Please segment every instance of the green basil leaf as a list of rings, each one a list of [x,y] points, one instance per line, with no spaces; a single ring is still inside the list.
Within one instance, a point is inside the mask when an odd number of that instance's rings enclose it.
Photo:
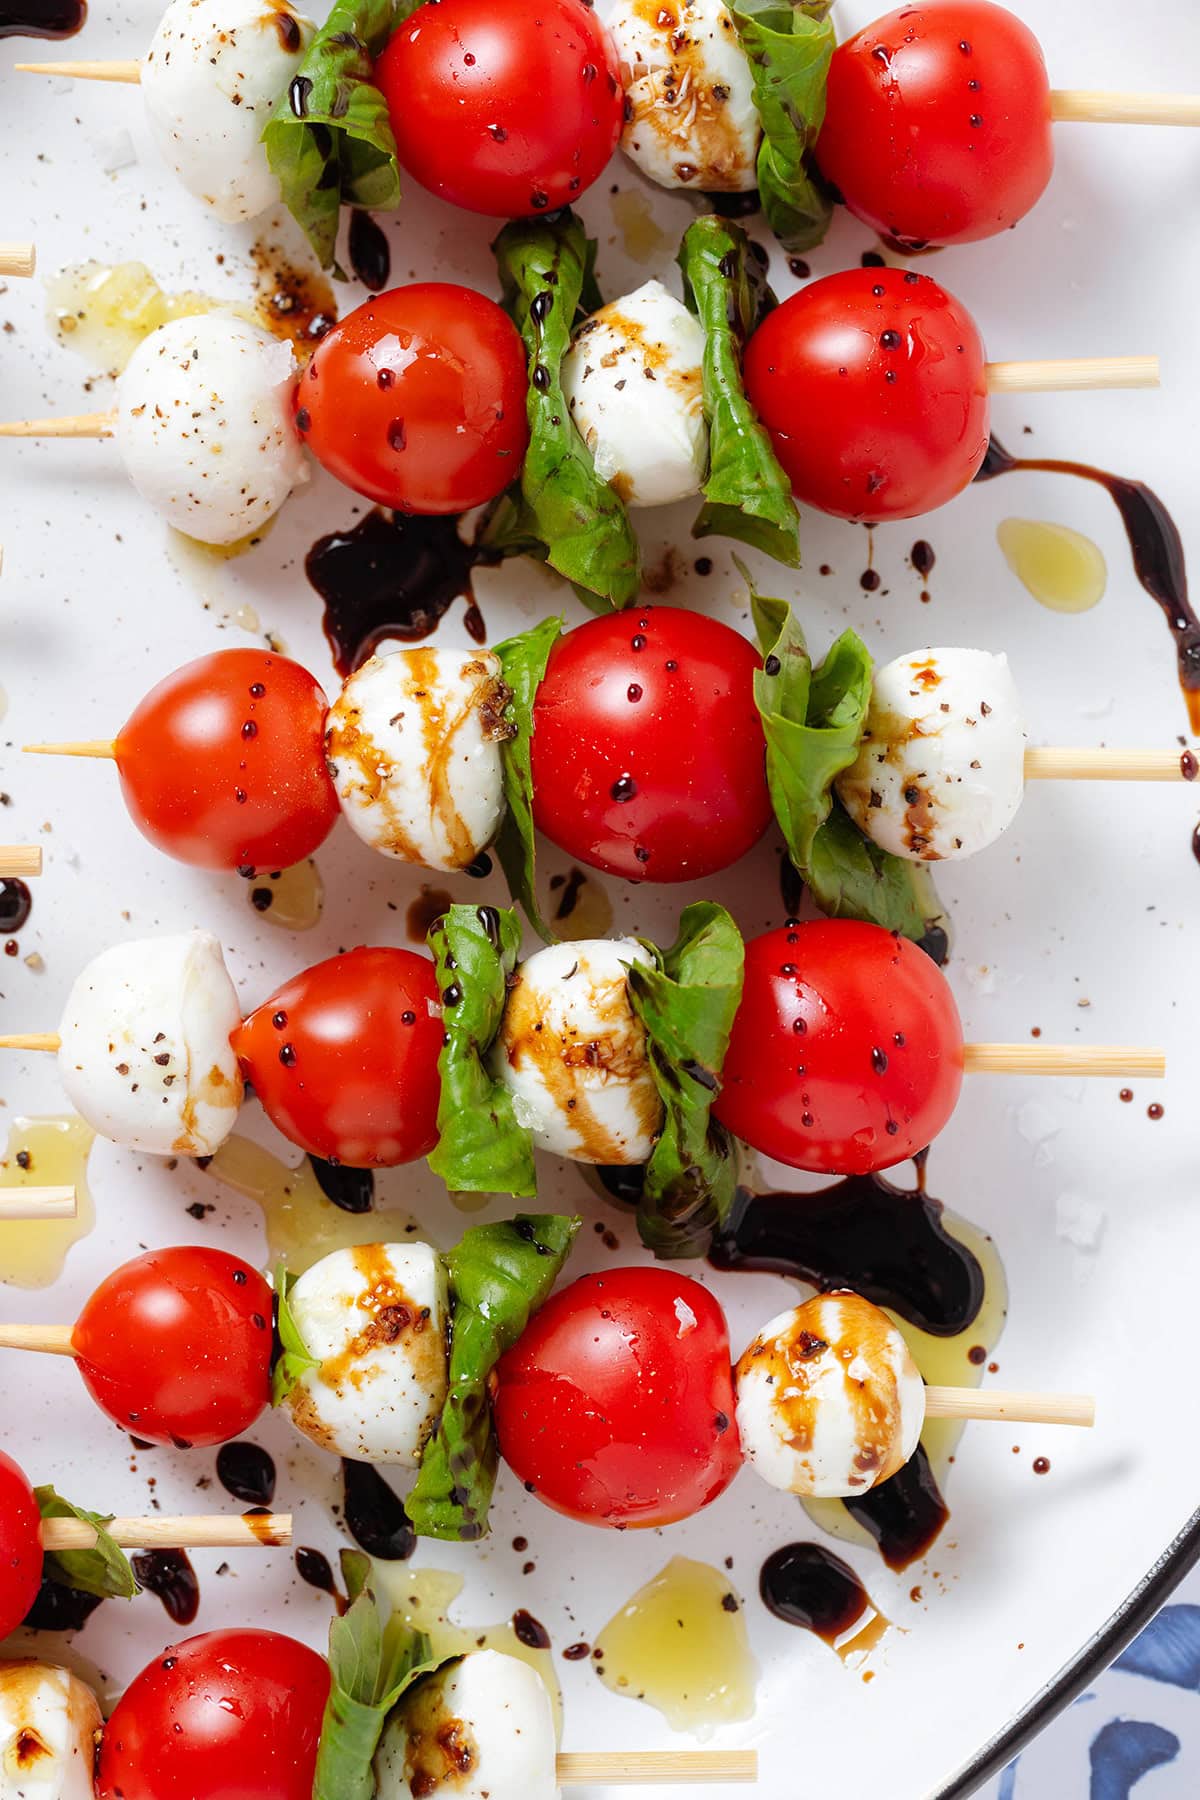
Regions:
[[[396,208],[400,198],[399,164],[386,102],[373,81],[373,67],[397,26],[413,13],[422,0],[336,0],[329,17],[310,42],[299,69],[274,110],[262,136],[270,165],[280,183],[284,203],[304,230],[323,268],[333,266],[341,204],[376,211]]]
[[[275,1326],[279,1349],[272,1370],[272,1405],[276,1407],[283,1403],[306,1372],[320,1368],[322,1362],[308,1351],[290,1310],[288,1296],[298,1277],[290,1272],[281,1263],[275,1274],[276,1316]]]
[[[543,918],[536,892],[536,837],[533,819],[533,789],[531,767],[531,747],[534,729],[533,706],[552,651],[565,625],[561,617],[553,617],[495,646],[494,652],[501,662],[504,682],[511,693],[504,717],[516,729],[502,744],[502,763],[506,811],[494,845],[512,893],[519,902],[532,926],[547,944],[557,936]]]
[[[742,354],[749,335],[774,303],[763,269],[743,228],[713,215],[695,220],[685,234],[679,255],[686,304],[704,326],[703,397],[710,438],[709,467],[704,486],[705,502],[692,530],[695,537],[719,535],[738,539],[792,567],[799,565],[799,518],[790,483],[774,453],[768,433],[758,421],[742,386]]]
[[[866,838],[835,798],[830,814],[814,838],[810,862],[802,873],[817,906],[829,916],[869,920],[904,935],[922,946],[939,964],[945,960],[949,945],[949,923],[926,865],[895,856]]]
[[[43,1560],[43,1576],[61,1585],[103,1598],[134,1598],[140,1590],[129,1560],[106,1528],[114,1515],[100,1515],[78,1507],[58,1494],[51,1484],[33,1489],[41,1519],[72,1519],[84,1522],[96,1528],[97,1540],[94,1548],[45,1552]]]
[[[518,484],[485,525],[480,540],[491,548],[539,553],[595,610],[631,603],[640,589],[640,549],[621,498],[596,472],[591,452],[571,420],[561,382],[561,368],[578,318],[600,302],[594,279],[595,245],[589,243],[581,222],[567,209],[547,218],[516,221],[505,226],[494,243],[505,304],[524,340],[530,362],[527,407],[530,441]]]
[[[486,1058],[500,1025],[510,976],[516,964],[522,930],[514,910],[455,903],[434,923],[428,934],[443,1002],[444,1041],[439,1056],[438,1142],[427,1162],[452,1190],[530,1196],[537,1192],[531,1132],[517,1120],[510,1091],[489,1072]]]
[[[810,153],[824,119],[828,71],[837,39],[829,16],[832,0],[729,0],[729,9],[743,49],[751,65],[755,102],[764,133],[757,161],[758,188],[764,213],[783,249],[792,254],[814,248],[826,235],[832,214],[831,196],[812,168]]]
[[[424,1448],[418,1478],[406,1501],[407,1513],[418,1535],[458,1541],[474,1541],[487,1533],[489,1505],[497,1473],[498,1456],[488,1388],[490,1374],[500,1356],[514,1344],[549,1295],[569,1253],[582,1220],[558,1215],[519,1215],[512,1220],[470,1228],[446,1259],[451,1301],[451,1332],[448,1397],[436,1430]]]
[[[742,993],[744,950],[740,932],[726,909],[712,902],[700,902],[683,909],[676,942],[664,952],[649,944],[654,965],[630,964],[628,979],[630,1004],[647,1031],[651,1071],[664,1107],[664,1125],[645,1170],[637,1223],[643,1242],[661,1258],[705,1255],[713,1233],[727,1218],[737,1185],[733,1140],[711,1117],[733,1022]]]

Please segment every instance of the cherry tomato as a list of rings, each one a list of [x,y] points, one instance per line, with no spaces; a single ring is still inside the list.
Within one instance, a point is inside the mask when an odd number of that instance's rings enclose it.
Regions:
[[[527,444],[525,351],[515,327],[498,305],[473,289],[446,283],[419,283],[381,293],[354,310],[321,339],[296,390],[295,419],[299,433],[318,460],[344,484],[380,504],[411,514],[452,514],[489,501],[518,476]]]
[[[31,1609],[41,1586],[43,1559],[40,1512],[30,1484],[17,1462],[0,1451],[0,1638],[4,1638],[19,1626]]]
[[[770,313],[748,342],[745,360],[745,386],[799,499],[837,517],[871,522],[913,517],[946,503],[971,482],[987,451],[989,414],[985,350],[967,309],[930,278],[897,268],[852,269],[815,281]]]
[[[911,941],[871,924],[845,919],[786,925],[747,942],[743,996],[735,1021],[714,1111],[724,1125],[753,1148],[789,1166],[819,1173],[859,1175],[887,1168],[924,1149],[946,1124],[956,1104],[962,1077],[962,1032],[951,989],[932,960]]]
[[[440,1000],[432,961],[404,949],[361,947],[313,966],[288,982],[243,1021],[231,1038],[243,1070],[269,1117],[289,1139],[311,1154],[354,1167],[396,1166],[426,1155],[436,1145],[440,1082],[437,1065],[443,1039]]]
[[[120,1266],[101,1283],[83,1308],[71,1337],[79,1373],[99,1407],[123,1430],[153,1442],[183,1447],[216,1445],[239,1435],[257,1419],[270,1401],[273,1295],[258,1271],[226,1252],[199,1246],[179,1246],[146,1253]]]
[[[1028,27],[1010,12],[985,0],[955,0],[948,4],[907,5],[868,26],[837,48],[829,71],[826,114],[816,153],[822,170],[855,215],[904,249],[985,239],[1012,226],[1034,206],[1050,179],[1054,161],[1048,77],[1040,46]]]
[[[758,841],[773,816],[766,782],[763,732],[753,696],[753,677],[762,660],[743,635],[716,620],[675,607],[644,607],[593,619],[557,640],[535,699],[531,745],[535,823],[552,841],[579,861],[631,880],[674,882],[707,876],[734,863]]]
[[[607,31],[584,0],[539,0],[539,4],[496,4],[496,0],[441,0],[420,9],[396,30],[375,68],[375,79],[388,104],[400,165],[426,188],[463,208],[487,214],[518,217],[570,204],[598,178],[616,147],[622,122],[619,62]]]
[[[97,1777],[97,1800],[311,1800],[318,1742],[331,1679],[324,1658],[295,1639],[269,1630],[231,1629],[203,1633],[170,1647],[139,1673],[118,1703],[102,1736]]]
[[[316,680],[296,663],[266,651],[244,648],[219,652],[187,664],[158,684],[139,704],[115,740],[115,754],[124,800],[137,827],[156,847],[182,862],[219,869],[285,868],[309,856],[325,838],[338,816],[338,800],[324,760],[324,729],[328,700]]]
[[[736,1424],[728,1334],[723,1312],[710,1292],[693,1279],[668,1269],[637,1267],[584,1276],[550,1298],[497,1366],[494,1410],[501,1452],[520,1479],[550,1507],[582,1522],[608,1526],[659,1527],[689,1516],[717,1498],[735,1477],[742,1460]]]

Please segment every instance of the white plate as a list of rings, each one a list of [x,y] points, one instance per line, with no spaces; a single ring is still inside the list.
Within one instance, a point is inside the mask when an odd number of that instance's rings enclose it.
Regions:
[[[1088,1642],[1186,1525],[1200,1487],[1200,1439],[1193,1435],[1195,1188],[1190,1066],[1200,872],[1188,848],[1194,805],[1184,789],[1040,784],[999,846],[940,878],[957,931],[951,978],[970,1038],[1165,1042],[1174,1078],[1118,1102],[1119,1083],[974,1078],[929,1163],[931,1190],[995,1235],[1009,1276],[1012,1313],[997,1357],[1005,1385],[1095,1390],[1100,1406],[1095,1432],[970,1427],[948,1487],[952,1519],[926,1566],[891,1576],[868,1550],[847,1553],[895,1624],[865,1685],[815,1639],[768,1618],[754,1592],[763,1553],[811,1530],[801,1510],[745,1474],[708,1514],[663,1534],[603,1536],[558,1520],[502,1480],[490,1545],[458,1553],[423,1544],[417,1560],[469,1571],[460,1617],[490,1620],[525,1605],[550,1627],[556,1647],[593,1635],[618,1602],[676,1551],[718,1562],[731,1551],[763,1672],[757,1718],[720,1739],[760,1747],[764,1796],[830,1793],[847,1800],[969,1791],[947,1784]],[[29,739],[105,736],[156,678],[195,654],[256,640],[234,621],[245,604],[326,680],[332,674],[302,556],[314,537],[356,515],[354,497],[318,478],[255,553],[196,578],[172,566],[163,529],[128,489],[110,445],[57,442],[0,446],[0,677],[6,690],[3,836],[41,841],[48,861],[20,949],[42,953],[44,973],[2,963],[5,1028],[51,1028],[79,963],[116,937],[203,924],[220,932],[247,1002],[340,944],[403,940],[404,907],[422,878],[391,870],[340,830],[319,856],[328,896],[321,927],[297,939],[252,914],[243,883],[190,870],[157,857],[125,820],[112,771],[100,765],[22,761],[11,747]],[[815,647],[852,621],[881,658],[930,640],[1008,650],[1037,742],[1163,746],[1188,729],[1160,613],[1135,582],[1116,512],[1101,491],[1053,477],[1018,477],[974,489],[929,521],[875,533],[882,590],[862,593],[863,531],[806,516],[804,573],[763,572],[766,589],[796,598]],[[1197,231],[1200,133],[1060,125],[1055,181],[1035,215],[1010,235],[923,264],[975,309],[993,357],[1160,351],[1163,392],[998,399],[994,419],[1001,438],[1137,475],[1160,490],[1190,540],[1200,520],[1195,473]],[[217,227],[177,189],[147,144],[135,90],[18,78],[9,65],[44,48],[14,39],[2,46],[3,235],[36,235],[43,273],[84,258],[146,260],[165,285],[248,295],[250,231]],[[136,1512],[154,1496],[167,1512],[218,1502],[210,1454],[127,1453],[63,1362],[4,1361],[4,1442],[29,1469],[90,1505]],[[143,1245],[200,1239],[262,1257],[258,1211],[184,1168],[172,1173],[101,1143],[91,1158],[99,1221],[51,1292],[2,1291],[0,1311],[12,1318],[70,1320],[100,1274]],[[1199,46],[1193,7],[1166,0],[1023,0],[1061,86],[1189,86]],[[1096,611],[1071,618],[1044,611],[1013,580],[993,539],[996,521],[1013,513],[1070,523],[1097,539],[1110,562],[1110,592]],[[0,302],[4,416],[93,410],[106,388],[46,336],[39,283],[12,283]],[[198,1627],[260,1619],[321,1642],[327,1603],[297,1580],[286,1554],[197,1557],[204,1594]],[[390,224],[394,279],[448,276],[492,287],[488,223],[442,208],[410,187],[402,216]],[[562,1664],[569,1748],[679,1744],[653,1711],[605,1692],[587,1666]],[[280,1456],[279,1503],[298,1512],[297,1541],[335,1550],[335,1470],[271,1420],[252,1434]],[[119,1685],[172,1634],[155,1600],[102,1607],[77,1645]],[[637,180],[619,160],[581,209],[601,240],[601,281],[615,295],[652,272],[624,255],[608,192]],[[149,39],[155,7],[142,0],[94,16],[67,54],[136,57]],[[779,919],[774,845],[714,888],[751,932]],[[60,1108],[51,1062],[6,1060],[0,1070],[5,1117]],[[739,1340],[786,1299],[785,1283],[768,1277],[714,1278]],[[415,1209],[444,1242],[461,1223],[429,1177],[400,1170],[379,1181],[383,1201]],[[534,573],[503,603],[485,574],[479,588],[491,637],[548,609],[547,584]],[[672,596],[744,620],[727,548],[713,545],[714,575],[685,580]],[[1082,1252],[1055,1231],[1062,1196],[1083,1196],[1105,1212],[1099,1248]],[[616,921],[664,930],[687,894],[621,890]],[[811,264],[817,274],[857,261],[872,239],[845,215]],[[669,540],[687,547],[688,510],[641,516],[649,563]],[[576,1173],[548,1164],[543,1198],[601,1215]],[[653,272],[667,272],[690,205],[645,189],[671,242]],[[917,535],[937,550],[928,606],[905,557]],[[509,1541],[527,1534],[537,1571],[523,1577]],[[843,32],[872,16],[873,0],[841,7]],[[613,1260],[588,1230],[576,1266]],[[203,1226],[182,1210],[197,1197],[219,1205]],[[111,169],[127,132],[138,160]],[[440,636],[456,642],[462,613],[451,612]]]

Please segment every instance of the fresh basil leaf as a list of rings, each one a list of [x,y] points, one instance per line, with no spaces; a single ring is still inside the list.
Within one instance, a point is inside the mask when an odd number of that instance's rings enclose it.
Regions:
[[[308,1351],[290,1310],[288,1296],[298,1277],[290,1272],[281,1263],[275,1274],[276,1317],[275,1326],[278,1348],[272,1369],[272,1405],[276,1407],[283,1403],[306,1372],[320,1368],[322,1362]]]
[[[949,923],[927,866],[888,853],[861,832],[836,798],[828,817],[815,836],[809,864],[802,872],[816,905],[829,916],[870,920],[917,942],[940,964],[945,961],[949,945]]]
[[[373,67],[397,26],[414,13],[423,0],[336,0],[329,17],[310,42],[300,66],[262,133],[268,161],[279,181],[284,203],[304,230],[323,268],[333,266],[341,205],[346,204],[374,211],[395,209],[400,199],[399,165],[386,100],[373,82]]]
[[[556,1215],[519,1215],[512,1220],[470,1228],[446,1259],[451,1302],[451,1332],[448,1397],[436,1430],[424,1449],[417,1479],[405,1506],[419,1536],[473,1542],[487,1533],[490,1500],[497,1474],[498,1456],[488,1388],[490,1374],[500,1356],[514,1344],[549,1295],[571,1249],[581,1219]]]
[[[427,1162],[452,1190],[530,1196],[537,1193],[531,1131],[518,1122],[510,1092],[488,1069],[486,1057],[500,1026],[510,976],[516,965],[522,931],[515,910],[456,904],[435,921],[428,934],[443,1002],[444,1041],[439,1056],[438,1142]]]
[[[711,1117],[733,1022],[742,993],[744,949],[740,931],[726,910],[713,902],[700,902],[683,909],[676,942],[664,952],[649,944],[654,965],[630,964],[628,978],[630,1004],[647,1031],[650,1068],[664,1108],[664,1127],[646,1166],[637,1222],[642,1240],[660,1258],[705,1255],[713,1233],[728,1217],[736,1186],[735,1151],[729,1135]]]
[[[793,568],[799,564],[799,518],[790,483],[774,453],[768,433],[758,421],[742,384],[742,355],[747,338],[775,301],[766,283],[765,270],[742,227],[713,215],[696,219],[685,234],[679,255],[686,304],[704,326],[703,395],[710,445],[704,504],[692,530],[695,537],[718,535],[739,539]]]
[[[554,216],[508,223],[494,242],[505,305],[524,340],[529,360],[527,411],[530,439],[519,481],[486,524],[480,540],[491,548],[543,555],[549,565],[573,584],[581,598],[599,612],[632,602],[640,588],[640,549],[621,498],[596,472],[591,452],[571,420],[561,382],[561,369],[581,309],[594,310],[600,299],[594,278],[595,249],[579,220],[566,208]]]
[[[129,1560],[106,1528],[114,1515],[100,1515],[78,1507],[58,1494],[51,1484],[33,1489],[41,1519],[73,1519],[92,1525],[98,1534],[95,1546],[89,1549],[49,1551],[43,1557],[43,1576],[61,1585],[101,1598],[134,1598],[140,1590]]]
[[[519,902],[532,926],[547,944],[557,936],[543,918],[536,892],[536,837],[533,819],[533,790],[531,766],[534,703],[552,651],[563,629],[563,619],[555,616],[495,646],[494,653],[501,660],[503,679],[511,694],[504,717],[516,730],[502,743],[502,764],[506,812],[494,845],[512,893]]]
[[[810,154],[825,117],[827,78],[836,40],[829,14],[833,0],[729,0],[729,11],[751,68],[755,102],[764,133],[757,161],[757,182],[763,210],[784,251],[794,254],[815,247],[826,235],[833,210],[829,191],[814,172]]]

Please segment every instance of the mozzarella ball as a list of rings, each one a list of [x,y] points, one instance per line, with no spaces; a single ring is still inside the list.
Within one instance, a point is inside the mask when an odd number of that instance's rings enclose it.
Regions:
[[[373,848],[400,860],[447,872],[469,866],[492,841],[504,812],[502,744],[514,729],[502,716],[510,694],[502,679],[499,659],[491,652],[420,647],[371,658],[347,680],[327,719],[326,746],[330,771],[345,816],[356,834]]]
[[[697,319],[655,279],[629,295],[602,308],[582,325],[563,364],[562,379],[570,414],[593,456],[597,472],[631,506],[667,505],[700,492],[708,466],[708,428],[703,408],[702,371],[705,335]]]
[[[701,191],[749,191],[757,185],[756,160],[763,132],[754,99],[752,72],[732,19],[722,0],[694,0],[666,7],[649,0],[617,0],[609,22],[621,62],[626,101],[626,119],[621,138],[622,149],[647,177],[665,187],[691,187]]]
[[[885,850],[912,861],[951,860],[973,854],[995,841],[1014,819],[1023,795],[1026,733],[1019,700],[1006,657],[974,649],[934,648],[903,655],[878,670],[857,761],[837,778],[837,794],[856,825]]]
[[[269,164],[261,134],[277,104],[287,92],[315,28],[282,0],[171,0],[159,24],[141,68],[141,86],[149,129],[159,151],[186,189],[227,222],[250,220],[281,200],[280,185]]]
[[[408,1800],[413,1793],[448,1800],[557,1800],[555,1724],[550,1696],[535,1668],[515,1657],[489,1649],[471,1652],[415,1686],[392,1715],[375,1758],[376,1787],[380,1800]]]
[[[537,1146],[573,1160],[603,1165],[634,1165],[646,1162],[662,1124],[662,1105],[650,1071],[645,1030],[629,1005],[625,971],[632,962],[650,963],[648,952],[633,939],[564,942],[540,950],[517,967],[491,1057],[494,1072],[512,1094],[518,1120],[531,1130]]]
[[[0,1662],[0,1800],[93,1800],[96,1739],[102,1725],[101,1711],[92,1690],[66,1668],[30,1660]]]
[[[308,466],[291,417],[291,394],[296,371],[293,349],[245,320],[213,313],[171,321],[146,335],[117,382],[114,438],[127,471],[139,494],[180,531],[206,544],[230,545],[251,534],[276,513],[296,486],[308,479]]]
[[[298,1278],[289,1295],[289,1309],[306,1348],[321,1364],[303,1374],[287,1401],[295,1427],[320,1446],[350,1459],[415,1467],[447,1398],[448,1292],[442,1258],[426,1243],[368,1244],[342,1248],[316,1262]]]
[[[237,996],[215,935],[196,931],[184,935],[128,941],[102,952],[85,967],[71,989],[60,1028],[59,1069],[63,1086],[74,1108],[101,1136],[152,1155],[212,1156],[233,1128],[243,1096],[243,1081],[229,1038],[241,1019]]]
[[[887,1480],[907,1462],[917,1446],[925,1415],[925,1387],[903,1337],[880,1309],[853,1293],[837,1292],[818,1296],[772,1319],[745,1351],[735,1369],[737,1423],[745,1456],[770,1485],[803,1497],[849,1497]]]

